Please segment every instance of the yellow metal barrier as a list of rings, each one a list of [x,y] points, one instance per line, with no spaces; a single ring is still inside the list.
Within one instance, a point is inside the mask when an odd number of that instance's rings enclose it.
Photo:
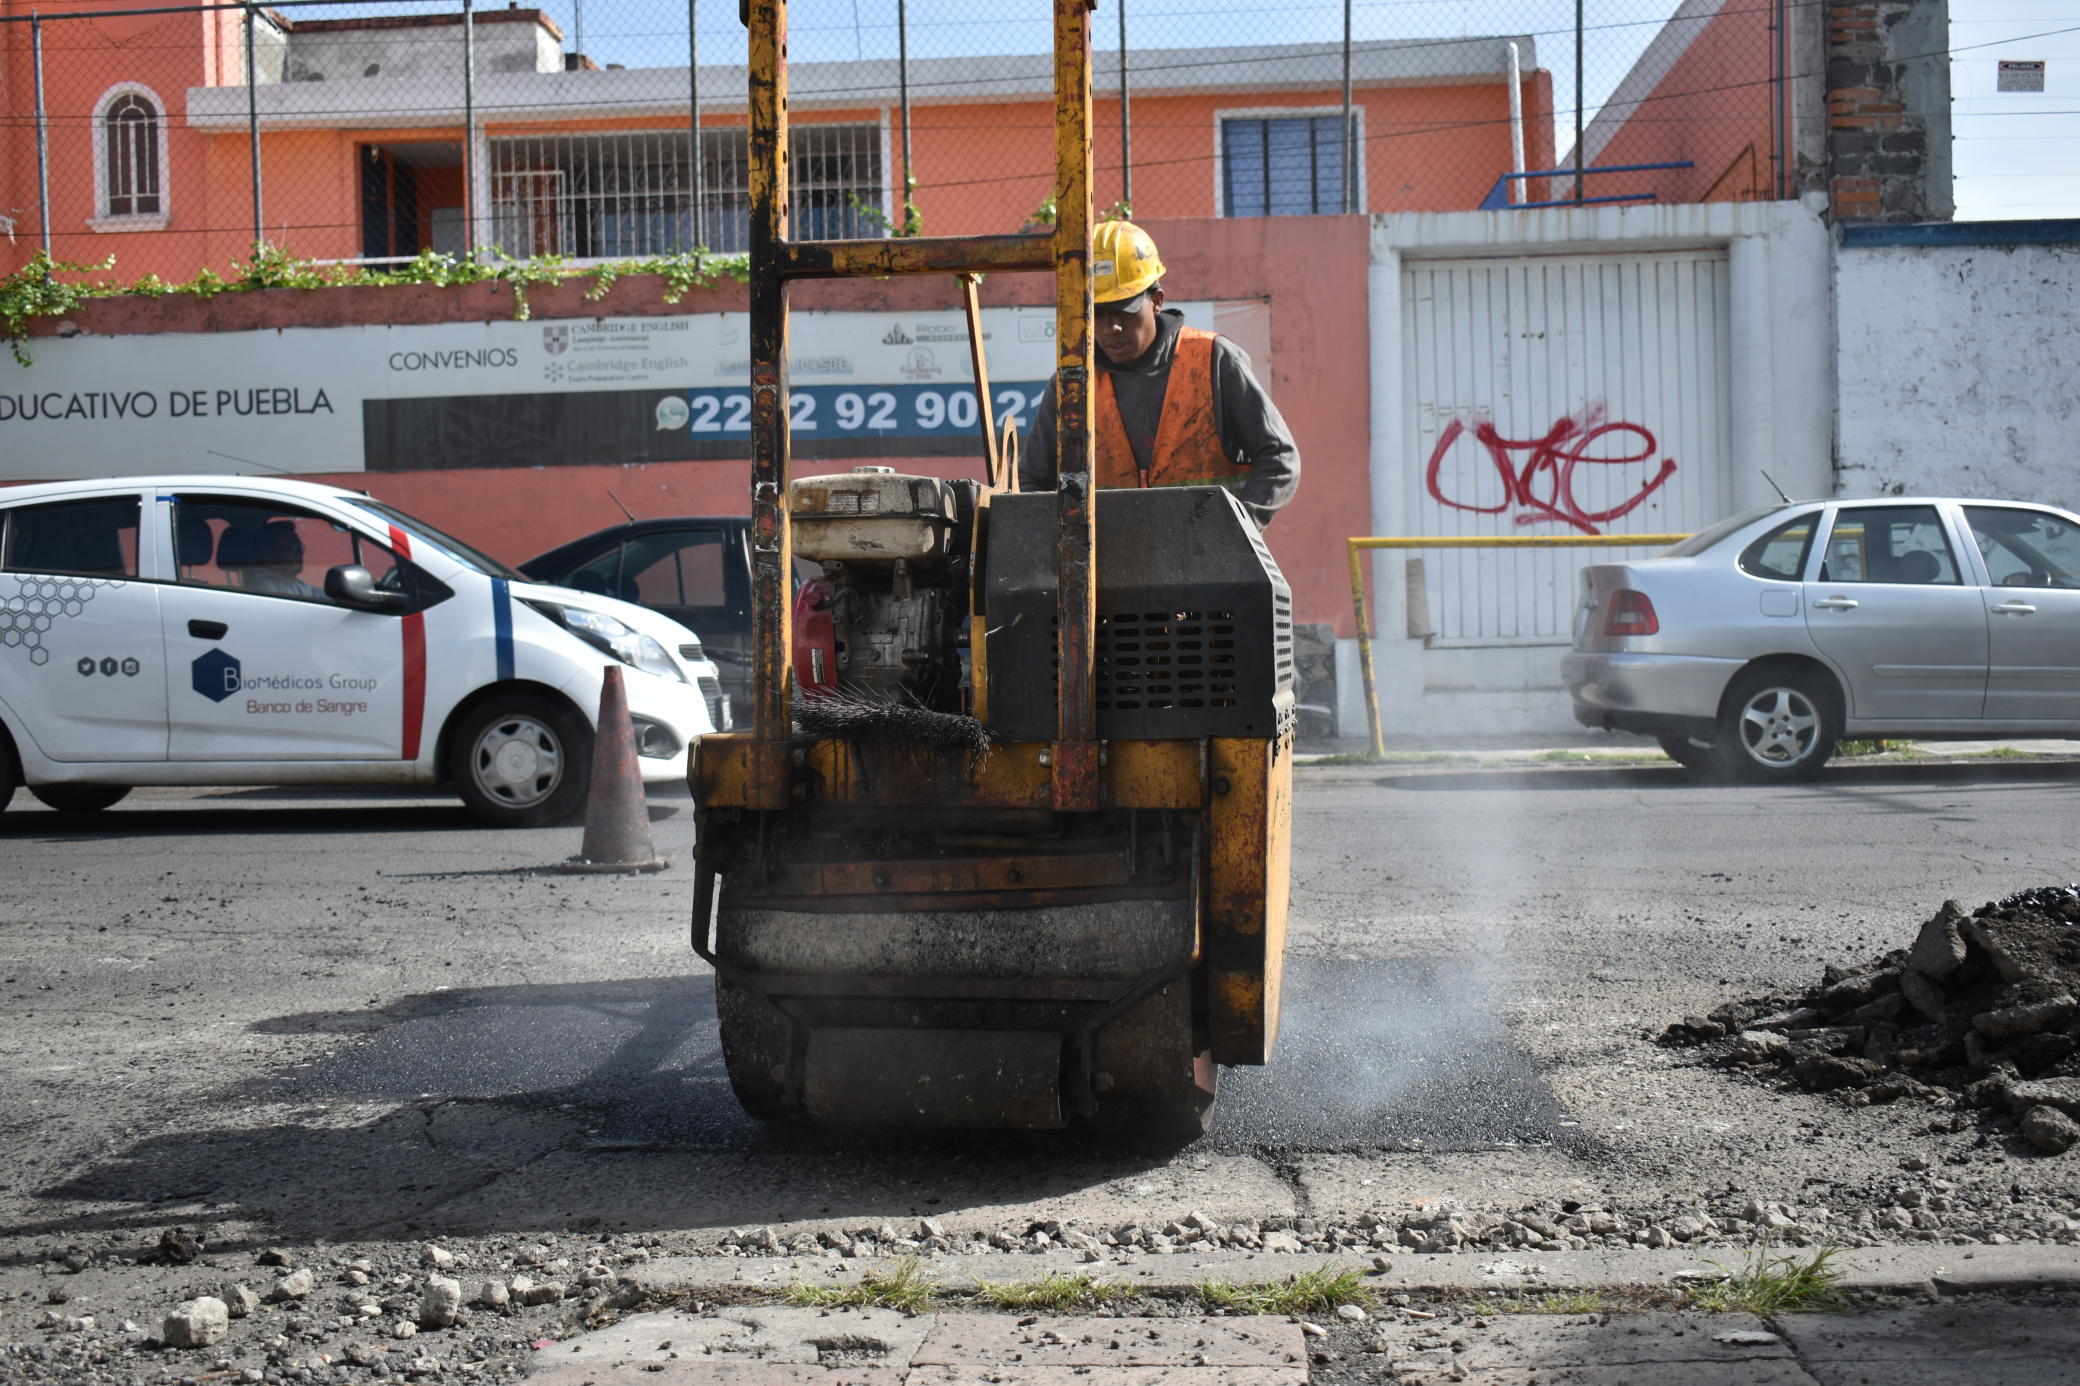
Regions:
[[[1418,549],[1640,547],[1666,547],[1691,537],[1687,534],[1651,534],[1643,535],[1595,535],[1476,537],[1408,536],[1386,537],[1350,537],[1347,546],[1371,750],[1373,756],[1385,754],[1375,679],[1370,627],[1359,555],[1361,549]]]

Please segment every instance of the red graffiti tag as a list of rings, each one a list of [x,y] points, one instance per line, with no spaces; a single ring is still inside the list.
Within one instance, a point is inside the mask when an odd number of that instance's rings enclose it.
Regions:
[[[1425,482],[1430,495],[1443,506],[1480,514],[1501,514],[1516,506],[1515,523],[1521,527],[1554,520],[1592,535],[1600,533],[1598,525],[1629,513],[1659,488],[1679,469],[1673,459],[1663,458],[1658,473],[1643,483],[1638,492],[1614,508],[1593,512],[1584,510],[1572,492],[1577,464],[1615,466],[1649,461],[1658,446],[1654,435],[1640,424],[1603,421],[1603,405],[1591,405],[1579,415],[1560,418],[1542,437],[1523,440],[1504,439],[1487,420],[1474,424],[1473,439],[1485,450],[1502,478],[1504,498],[1499,505],[1483,506],[1446,497],[1440,486],[1439,473],[1446,455],[1467,428],[1456,418],[1446,426],[1429,459]],[[1613,434],[1632,435],[1640,450],[1622,455],[1590,455],[1589,449],[1602,439]],[[1514,463],[1512,454],[1524,454],[1520,467]],[[1544,496],[1533,488],[1543,482]]]

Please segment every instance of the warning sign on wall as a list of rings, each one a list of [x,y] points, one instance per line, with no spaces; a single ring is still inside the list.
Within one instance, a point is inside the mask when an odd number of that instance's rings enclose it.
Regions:
[[[2040,61],[2001,60],[1998,64],[1997,92],[2045,92],[2046,62]]]

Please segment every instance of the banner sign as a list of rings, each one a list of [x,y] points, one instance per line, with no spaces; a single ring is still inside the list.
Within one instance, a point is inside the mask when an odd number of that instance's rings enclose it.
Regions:
[[[0,362],[0,480],[42,480],[159,473],[325,473],[658,462],[747,456],[750,411],[745,313],[661,317],[300,328],[217,334],[88,335],[31,342],[31,366]],[[977,455],[981,446],[965,316],[951,310],[925,313],[792,313],[790,320],[793,450],[802,457]],[[983,309],[983,327],[995,414],[1026,430],[1054,365],[1054,309]],[[1178,303],[1190,325],[1235,335],[1267,376],[1268,303]]]

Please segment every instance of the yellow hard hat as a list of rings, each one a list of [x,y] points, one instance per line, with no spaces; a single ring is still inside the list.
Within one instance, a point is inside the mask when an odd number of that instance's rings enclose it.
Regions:
[[[1093,237],[1092,278],[1094,301],[1101,304],[1133,299],[1163,277],[1164,269],[1154,242],[1144,231],[1127,221],[1107,221],[1096,226]]]

